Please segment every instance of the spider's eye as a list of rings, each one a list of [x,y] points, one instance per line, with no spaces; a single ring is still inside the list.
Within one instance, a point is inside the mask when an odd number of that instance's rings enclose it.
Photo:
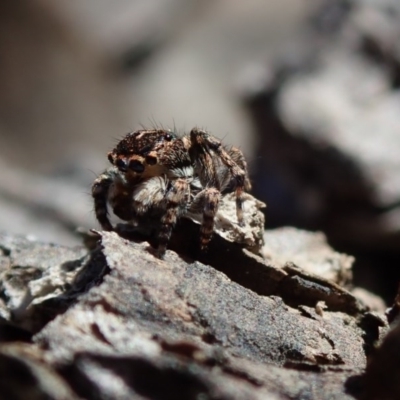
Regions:
[[[120,171],[125,172],[127,171],[127,165],[125,160],[119,158],[119,160],[118,158],[115,164]]]
[[[157,158],[153,156],[148,155],[147,157],[146,155],[146,163],[150,165],[155,165],[157,162]]]
[[[129,164],[129,168],[135,172],[140,173],[142,173],[143,172],[145,168],[143,164],[140,161],[136,160],[131,160]]]
[[[172,134],[168,133],[164,136],[164,138],[165,140],[170,141],[172,140],[174,136]]]

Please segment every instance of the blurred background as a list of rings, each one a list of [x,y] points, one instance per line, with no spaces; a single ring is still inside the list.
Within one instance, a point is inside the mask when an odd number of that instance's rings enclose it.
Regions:
[[[240,145],[248,159],[255,195],[267,203],[267,228],[289,225],[323,231],[334,248],[356,256],[355,283],[382,295],[390,302],[398,286],[400,254],[400,95],[400,5],[397,0],[300,0],[241,1],[237,0],[73,0],[63,2],[33,0],[0,3],[0,229],[11,233],[30,234],[40,239],[66,245],[81,244],[76,227],[90,228],[98,226],[94,219],[90,190],[93,180],[107,165],[106,153],[128,132],[141,127],[163,126],[184,133],[196,125],[205,128],[228,144]]]

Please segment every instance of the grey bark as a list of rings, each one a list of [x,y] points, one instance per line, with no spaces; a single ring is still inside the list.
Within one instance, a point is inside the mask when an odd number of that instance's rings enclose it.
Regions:
[[[20,237],[0,236],[1,296],[1,328],[0,367],[4,378],[0,382],[0,397],[11,399],[72,399],[76,398],[93,399],[348,399],[361,396],[363,385],[362,375],[372,347],[387,327],[382,316],[369,311],[368,306],[341,285],[301,268],[301,256],[297,264],[268,261],[217,234],[207,256],[208,265],[195,260],[186,244],[198,239],[198,225],[190,220],[184,220],[186,241],[180,241],[178,228],[172,244],[179,253],[169,250],[164,261],[156,258],[149,243],[125,239],[116,233],[100,232],[98,246],[90,252],[81,247],[71,248],[40,243]],[[333,268],[348,270],[349,257],[335,254],[317,234],[314,243],[316,257],[302,261],[320,268],[334,259]],[[289,228],[287,235],[287,249],[295,240],[309,244],[313,236]],[[283,244],[285,232],[271,230],[265,236]],[[280,251],[281,259],[285,258],[283,247]],[[319,306],[322,299],[327,307]]]

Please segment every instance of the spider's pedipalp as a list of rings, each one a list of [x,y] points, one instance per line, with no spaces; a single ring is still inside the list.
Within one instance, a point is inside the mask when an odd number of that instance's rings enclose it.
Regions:
[[[139,215],[144,215],[148,212],[151,207],[161,207],[161,203],[164,201],[166,192],[167,184],[165,176],[157,176],[141,182],[135,187],[135,188],[132,194],[132,205],[135,211]]]

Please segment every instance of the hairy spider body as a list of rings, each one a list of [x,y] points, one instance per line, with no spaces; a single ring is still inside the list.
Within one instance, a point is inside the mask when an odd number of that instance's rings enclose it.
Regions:
[[[163,257],[174,226],[179,218],[187,213],[202,214],[203,219],[200,231],[200,244],[202,249],[206,249],[211,239],[214,228],[214,221],[222,194],[235,192],[238,223],[243,226],[243,192],[250,189],[246,162],[241,151],[233,147],[228,149],[206,131],[195,128],[189,134],[179,137],[171,132],[163,129],[141,130],[126,135],[107,156],[113,166],[107,170],[96,179],[92,187],[95,215],[104,230],[114,230],[108,216],[108,203],[111,207],[115,215],[126,221],[132,221],[151,215],[159,215],[161,224],[158,234],[158,256]]]

